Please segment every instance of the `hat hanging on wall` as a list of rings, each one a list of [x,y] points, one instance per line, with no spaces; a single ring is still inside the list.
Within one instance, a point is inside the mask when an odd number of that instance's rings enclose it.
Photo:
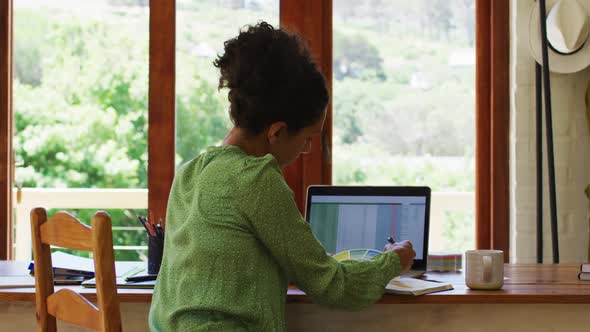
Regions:
[[[547,15],[546,24],[547,28],[547,32],[549,63],[550,71],[558,73],[573,73],[584,69],[590,65],[590,0],[546,0]],[[540,17],[539,10],[539,6],[537,2],[532,5],[529,21],[529,46],[532,54],[536,61],[542,64],[542,52],[541,35],[539,23]]]

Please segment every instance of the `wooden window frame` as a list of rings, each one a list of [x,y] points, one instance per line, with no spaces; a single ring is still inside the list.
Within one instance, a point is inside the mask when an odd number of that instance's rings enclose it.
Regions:
[[[481,249],[499,249],[504,251],[505,262],[509,262],[509,102],[510,98],[509,77],[509,51],[510,47],[509,22],[509,0],[476,0],[476,248]]]
[[[509,80],[509,0],[476,0],[476,206],[476,248],[481,249],[499,249],[504,251],[505,262],[509,262],[509,104],[510,97]],[[283,1],[281,3],[281,25],[288,29],[301,33],[309,42],[310,47],[328,81],[330,94],[332,97],[332,0],[316,1],[312,0],[294,1]],[[285,177],[294,192],[296,201],[303,214],[307,187],[312,184],[331,184],[332,170],[332,103],[330,103],[323,135],[313,141],[312,153],[302,156],[294,163],[284,169]],[[324,22],[319,25],[314,22]]]
[[[174,158],[175,152],[175,39],[168,36],[175,36],[175,1],[166,1],[150,0],[150,11],[149,82],[155,82],[149,84],[148,105],[148,209],[158,221],[161,217],[164,221],[168,197],[175,170]],[[13,0],[2,0],[0,4],[0,145],[0,260],[12,259],[12,225],[13,215],[12,193],[14,174],[14,167],[12,143],[13,129],[12,87],[13,79],[13,51],[12,46],[13,30]]]
[[[175,118],[175,79],[176,75],[175,68],[176,51],[175,47],[176,25],[176,10],[175,1],[150,0],[149,76],[148,109],[149,114],[148,129],[148,210],[156,220],[162,219],[162,226],[165,227],[166,209],[170,190],[175,172],[175,137],[176,133]]]
[[[12,232],[13,210],[12,197],[13,169],[14,165],[12,148],[13,128],[12,86],[13,54],[12,34],[13,20],[12,14],[13,0],[0,1],[0,115],[0,260],[5,260],[12,257]]]
[[[326,79],[330,96],[332,96],[332,0],[281,0],[280,5],[280,26],[290,31],[301,34],[306,41],[316,62]],[[283,172],[286,180],[294,192],[295,200],[301,212],[305,210],[306,190],[309,185],[318,184],[332,184],[332,161],[331,157],[332,145],[332,97],[330,97],[326,118],[322,134],[312,140],[311,152],[300,156],[295,162],[284,168]]]
[[[504,250],[508,262],[509,224],[509,83],[508,79],[509,65],[509,0],[476,0],[476,223],[476,248],[491,248]],[[151,83],[149,87],[148,178],[148,208],[156,218],[164,217],[170,189],[174,175],[175,129],[175,38],[168,38],[175,35],[175,1],[150,0],[150,54],[149,77]],[[12,142],[13,132],[12,88],[13,70],[12,27],[13,0],[0,1],[0,231],[0,259],[10,259],[12,249],[12,212],[13,160]],[[329,91],[332,96],[332,0],[281,0],[280,5],[280,25],[303,35],[328,83]],[[284,170],[285,178],[293,190],[298,206],[303,213],[307,186],[314,184],[331,184],[332,172],[332,103],[330,103],[322,135],[312,140],[312,153],[302,156]]]

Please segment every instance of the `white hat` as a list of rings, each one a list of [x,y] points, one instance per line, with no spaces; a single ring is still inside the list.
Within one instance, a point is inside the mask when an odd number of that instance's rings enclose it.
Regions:
[[[561,73],[571,73],[579,71],[590,65],[590,0],[546,0],[547,11],[546,25],[547,31],[549,64],[549,68],[552,72]],[[538,63],[542,64],[542,50],[540,26],[539,0],[532,5],[529,23],[529,44],[532,55]]]

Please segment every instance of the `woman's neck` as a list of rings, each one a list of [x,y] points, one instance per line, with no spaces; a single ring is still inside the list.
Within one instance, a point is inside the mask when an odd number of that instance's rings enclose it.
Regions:
[[[243,129],[237,127],[233,127],[222,142],[222,145],[230,145],[237,146],[247,154],[257,157],[261,157],[269,153],[266,138],[264,132],[258,135],[254,136],[250,134]]]

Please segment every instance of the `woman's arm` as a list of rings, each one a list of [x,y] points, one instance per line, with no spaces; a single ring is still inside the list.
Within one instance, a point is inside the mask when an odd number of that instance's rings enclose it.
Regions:
[[[244,210],[256,235],[288,275],[289,279],[304,291],[315,302],[330,306],[353,310],[359,310],[372,304],[383,295],[386,284],[401,272],[400,256],[393,250],[379,255],[370,261],[348,261],[340,262],[325,253],[325,250],[312,233],[308,224],[302,217],[296,206],[293,196],[277,166],[269,162],[252,184],[245,201]]]

